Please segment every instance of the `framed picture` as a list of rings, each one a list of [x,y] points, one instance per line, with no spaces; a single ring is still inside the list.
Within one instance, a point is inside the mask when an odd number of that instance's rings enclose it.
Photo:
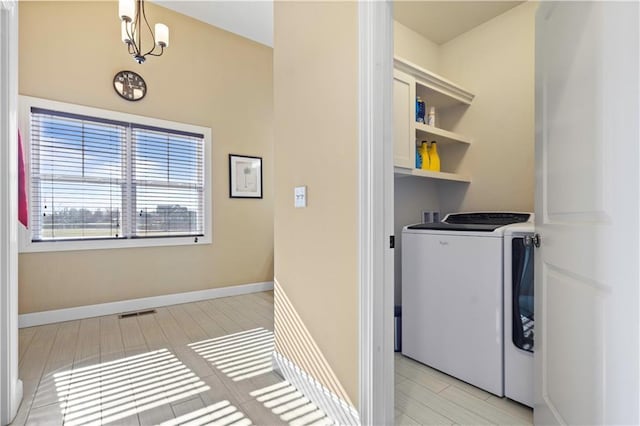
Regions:
[[[229,170],[230,198],[262,198],[262,157],[257,157],[229,154]]]

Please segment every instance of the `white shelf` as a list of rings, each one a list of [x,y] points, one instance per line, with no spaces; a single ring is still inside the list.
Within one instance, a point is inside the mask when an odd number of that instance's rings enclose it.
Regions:
[[[431,126],[417,122],[416,121],[415,126],[417,133],[418,139],[421,139],[423,134],[425,134],[427,138],[434,138],[439,143],[459,143],[470,144],[472,143],[472,139],[468,137],[452,132],[432,126]]]
[[[398,177],[405,176],[411,176],[448,181],[471,183],[471,177],[455,173],[426,171],[413,168],[415,164],[416,141],[435,141],[445,146],[449,145],[448,149],[443,150],[442,155],[454,155],[454,162],[457,155],[464,154],[463,150],[453,149],[453,145],[463,146],[473,143],[472,138],[443,129],[421,123],[415,122],[415,112],[416,98],[420,97],[426,104],[427,111],[433,106],[436,110],[436,114],[445,118],[449,113],[453,117],[457,117],[464,112],[474,99],[475,95],[458,85],[436,74],[426,70],[400,57],[394,57],[394,156],[395,172]],[[455,169],[455,164],[449,167]]]
[[[432,72],[426,70],[402,58],[396,56],[394,59],[394,67],[412,76],[416,79],[416,91],[418,96],[424,97],[427,103],[427,108],[432,105],[438,108],[445,108],[457,104],[471,105],[475,95],[466,89]]]
[[[414,168],[412,169],[401,167],[394,167],[394,173],[397,174],[409,176],[413,176],[427,178],[459,182],[470,183],[471,181],[469,176],[453,173],[428,171]]]

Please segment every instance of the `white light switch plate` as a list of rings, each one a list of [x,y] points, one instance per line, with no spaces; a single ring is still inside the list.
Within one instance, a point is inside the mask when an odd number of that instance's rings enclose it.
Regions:
[[[302,208],[306,207],[306,186],[300,186],[294,188],[294,204],[295,208]]]

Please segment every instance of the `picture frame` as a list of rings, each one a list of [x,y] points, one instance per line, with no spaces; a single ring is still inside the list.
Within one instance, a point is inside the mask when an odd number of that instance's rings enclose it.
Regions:
[[[257,157],[233,154],[229,154],[229,194],[230,198],[255,198],[260,199],[263,197],[262,174],[262,157]]]

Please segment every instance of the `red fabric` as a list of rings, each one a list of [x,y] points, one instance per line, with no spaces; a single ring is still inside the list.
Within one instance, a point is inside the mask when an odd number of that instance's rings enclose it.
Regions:
[[[28,228],[28,212],[26,188],[26,178],[23,146],[21,138],[20,131],[18,131],[18,216],[19,222]]]

